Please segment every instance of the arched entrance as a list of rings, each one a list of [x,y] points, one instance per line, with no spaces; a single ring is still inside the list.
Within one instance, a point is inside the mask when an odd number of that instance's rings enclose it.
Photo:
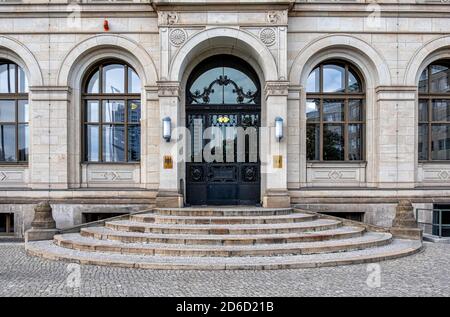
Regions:
[[[190,156],[186,165],[186,199],[188,205],[255,205],[260,203],[261,171],[261,166],[259,154],[259,130],[261,126],[261,84],[255,71],[248,63],[232,55],[215,55],[201,62],[192,72],[187,82],[186,93],[186,126],[190,132]]]

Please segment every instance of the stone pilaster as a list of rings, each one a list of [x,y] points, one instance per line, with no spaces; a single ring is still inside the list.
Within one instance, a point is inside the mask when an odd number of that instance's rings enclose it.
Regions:
[[[406,86],[392,86],[390,87],[379,87],[376,89],[378,112],[378,128],[379,133],[378,140],[379,149],[378,160],[378,180],[380,188],[414,188],[415,184],[415,178],[417,167],[417,143],[415,134],[417,123],[416,94],[417,88]]]
[[[183,125],[180,121],[180,95],[181,91],[179,82],[162,81],[158,83],[158,90],[160,109],[160,117],[158,121],[159,128],[160,152],[159,162],[160,176],[159,189],[156,201],[157,207],[182,207],[184,203],[183,196],[181,192],[180,183],[184,166],[184,159],[177,151],[178,143],[178,137],[174,134],[176,128]],[[162,119],[167,117],[171,118],[172,132],[172,137],[169,143],[162,138]],[[173,163],[168,166],[165,162],[169,157]]]
[[[31,93],[30,132],[30,179],[31,187],[35,189],[64,189],[68,188],[69,177],[68,176],[68,107],[71,91],[70,87],[59,87],[35,86],[30,88]]]
[[[274,81],[272,82],[267,82],[265,86],[265,100],[266,104],[264,113],[266,132],[267,142],[262,142],[261,147],[261,154],[263,162],[262,173],[263,186],[264,190],[263,201],[263,207],[276,208],[290,207],[290,197],[287,188],[287,152],[288,136],[287,129],[289,120],[287,110],[288,82],[284,81]],[[275,119],[280,116],[284,122],[284,138],[278,141],[275,137]]]

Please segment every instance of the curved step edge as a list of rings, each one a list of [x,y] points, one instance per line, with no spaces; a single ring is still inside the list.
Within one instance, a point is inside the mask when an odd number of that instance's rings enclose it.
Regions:
[[[30,242],[24,246],[28,255],[55,261],[62,261],[87,265],[107,266],[111,267],[132,268],[156,270],[201,270],[205,271],[220,270],[269,270],[300,269],[326,267],[373,263],[396,259],[412,255],[421,251],[423,247],[422,243],[417,241],[413,244],[409,243],[399,250],[374,253],[373,255],[351,256],[342,258],[317,261],[301,261],[293,259],[290,261],[282,261],[263,264],[253,263],[225,264],[179,263],[174,263],[169,261],[166,263],[136,262],[116,259],[92,258],[91,253],[81,252],[81,255],[70,254],[72,252],[60,252],[60,249],[65,250],[54,245],[52,241]],[[408,240],[398,240],[395,242],[404,241],[410,241]]]
[[[195,248],[195,246],[190,246],[190,248],[178,248],[170,246],[151,246],[153,245],[132,246],[122,245],[115,243],[94,243],[96,241],[82,242],[67,238],[62,235],[55,236],[54,241],[55,245],[60,247],[79,251],[96,252],[108,252],[122,254],[128,254],[152,256],[169,256],[192,257],[246,257],[269,256],[292,255],[304,255],[345,252],[380,247],[390,244],[393,240],[392,235],[388,234],[380,235],[372,239],[353,241],[351,239],[337,240],[341,243],[336,243],[329,245],[321,245],[317,243],[310,246],[298,246],[294,245],[287,247],[276,247],[279,245],[269,245],[264,248],[256,248],[252,249],[248,248],[227,249],[226,247],[212,248]]]
[[[329,232],[325,231],[306,234],[289,234],[285,235],[281,234],[263,235],[243,235],[239,236],[229,235],[205,235],[201,236],[193,235],[174,235],[143,233],[138,233],[114,231],[106,228],[99,228],[93,227],[91,228],[83,228],[80,232],[80,236],[103,240],[111,240],[126,243],[156,243],[179,244],[185,244],[190,245],[194,244],[211,245],[240,245],[267,244],[276,244],[296,242],[312,242],[352,238],[362,236],[367,230],[362,227],[348,227],[353,230],[345,231],[337,231]]]
[[[288,224],[260,225],[171,225],[151,223],[139,223],[128,221],[120,221],[106,222],[105,227],[114,231],[142,233],[169,234],[201,234],[212,235],[216,234],[221,235],[244,235],[267,234],[280,234],[314,232],[336,229],[343,226],[343,222],[331,220],[316,220],[316,221]]]

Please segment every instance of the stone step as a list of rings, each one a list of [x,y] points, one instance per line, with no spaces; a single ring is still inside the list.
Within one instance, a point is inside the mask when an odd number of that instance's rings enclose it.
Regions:
[[[155,213],[160,215],[177,216],[192,216],[196,217],[201,216],[211,216],[209,217],[222,216],[269,216],[288,215],[298,213],[301,211],[296,211],[291,208],[275,208],[247,207],[233,206],[231,207],[201,207],[179,208],[158,208],[154,209]]]
[[[212,235],[217,234],[223,235],[232,234],[238,235],[269,234],[298,233],[319,231],[335,229],[343,225],[341,221],[331,220],[324,219],[298,223],[279,224],[233,225],[217,225],[213,224],[203,225],[188,225],[170,224],[144,223],[122,220],[113,221],[105,223],[105,227],[117,231],[132,232],[149,233],[172,234],[208,234]]]
[[[151,213],[134,215],[129,218],[134,222],[152,223],[171,224],[191,225],[202,224],[269,224],[292,223],[311,221],[318,219],[317,215],[297,213],[287,215],[265,216],[168,216]]]
[[[321,241],[337,239],[343,239],[357,237],[361,236],[366,230],[362,227],[341,227],[336,229],[314,232],[275,234],[243,235],[227,234],[229,235],[209,234],[167,234],[147,233],[118,231],[103,227],[91,227],[89,228],[83,228],[80,233],[84,237],[88,237],[103,240],[109,240],[118,241],[126,243],[153,243],[209,245],[243,245],[288,243]]]
[[[272,257],[180,257],[158,256],[148,256],[99,252],[78,251],[56,246],[53,241],[28,242],[25,247],[28,255],[37,256],[52,260],[59,260],[88,265],[95,265],[147,269],[161,269],[166,270],[171,269],[202,270],[259,270],[311,268],[376,262],[388,260],[411,255],[421,250],[423,244],[419,241],[403,240],[394,239],[391,244],[381,247],[338,253],[332,253],[305,255],[292,255]]]
[[[103,252],[107,252],[125,254],[133,254],[159,256],[209,257],[233,257],[256,256],[272,256],[289,255],[312,254],[339,252],[344,252],[384,246],[392,242],[392,235],[388,233],[368,233],[361,237],[338,240],[282,244],[268,244],[236,246],[181,245],[171,244],[161,244],[155,243],[145,244],[139,243],[127,244],[115,241],[101,240],[83,237],[78,234],[68,234],[55,236],[55,244],[61,247],[80,251]]]

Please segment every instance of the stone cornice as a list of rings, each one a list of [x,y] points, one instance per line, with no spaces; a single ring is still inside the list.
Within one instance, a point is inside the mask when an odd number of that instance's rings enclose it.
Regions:
[[[206,11],[214,8],[214,10],[229,10],[236,11],[238,5],[240,10],[256,10],[254,9],[262,10],[273,9],[277,10],[284,9],[289,9],[293,7],[295,0],[222,0],[152,0],[152,7],[157,11],[168,11],[172,10],[183,11]]]
[[[287,81],[270,81],[266,82],[264,90],[266,98],[270,96],[288,96],[289,82]]]
[[[179,98],[181,94],[181,87],[179,82],[165,81],[160,81],[156,84],[158,84],[158,93],[159,97],[177,97]]]

